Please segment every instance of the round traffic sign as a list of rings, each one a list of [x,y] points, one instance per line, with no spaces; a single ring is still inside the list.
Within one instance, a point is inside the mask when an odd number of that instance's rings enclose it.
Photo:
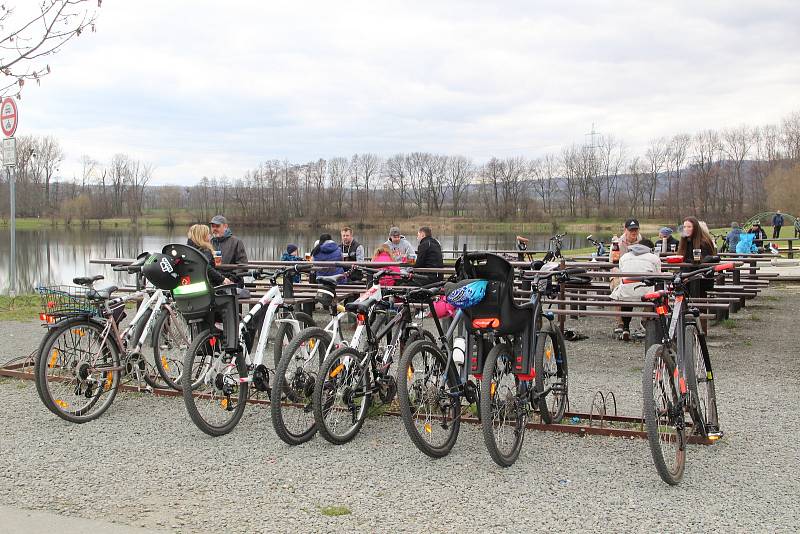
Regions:
[[[12,137],[16,130],[18,122],[18,109],[16,103],[12,97],[6,97],[0,105],[0,126],[4,135],[7,137]]]

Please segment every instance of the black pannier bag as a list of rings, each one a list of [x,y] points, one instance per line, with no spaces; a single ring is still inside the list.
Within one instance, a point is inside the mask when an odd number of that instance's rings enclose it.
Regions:
[[[468,319],[467,326],[470,331],[480,330],[484,331],[491,330],[501,335],[510,334],[518,334],[524,331],[531,321],[531,310],[520,308],[514,301],[513,295],[514,269],[508,261],[497,255],[486,253],[469,253],[456,261],[455,269],[460,279],[483,279],[488,281],[484,298],[481,302],[463,310]]]

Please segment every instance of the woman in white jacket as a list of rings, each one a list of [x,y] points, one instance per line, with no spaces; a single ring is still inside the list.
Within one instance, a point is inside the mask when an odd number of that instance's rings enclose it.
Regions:
[[[643,240],[639,243],[630,245],[627,252],[620,258],[619,269],[620,273],[642,274],[661,273],[661,262],[659,256],[653,253],[653,243],[648,240]],[[653,290],[653,286],[645,286],[639,281],[628,281],[623,278],[620,283],[611,293],[610,298],[614,300],[639,302],[646,293]],[[630,327],[631,317],[622,317],[623,330],[621,337],[624,341],[630,341]],[[621,306],[621,311],[633,311],[632,307]]]

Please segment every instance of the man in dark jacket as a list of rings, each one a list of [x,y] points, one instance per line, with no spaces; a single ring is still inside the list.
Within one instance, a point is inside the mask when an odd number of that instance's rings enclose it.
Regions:
[[[780,211],[777,211],[773,217],[772,221],[773,229],[773,233],[772,238],[775,239],[779,238],[780,236],[781,229],[784,223],[784,218]]]
[[[748,233],[754,234],[753,244],[761,251],[763,247],[763,240],[768,238],[767,237],[766,233],[761,226],[759,221],[755,221],[752,226]]]
[[[216,215],[211,219],[210,224],[212,236],[211,242],[215,249],[221,253],[221,264],[240,264],[249,262],[247,256],[244,245],[240,239],[233,235],[228,225],[227,219],[221,215]],[[243,281],[239,276],[229,273],[229,278],[235,282],[239,288],[245,287]]]
[[[443,268],[443,257],[440,243],[432,237],[432,230],[429,226],[424,226],[419,228],[417,235],[419,243],[414,268]],[[440,274],[431,273],[424,276],[431,281],[420,280],[420,284],[430,283],[442,279]]]
[[[226,218],[221,215],[216,215],[211,219],[210,224],[212,236],[212,245],[219,251],[221,251],[222,264],[234,264],[247,263],[248,261],[244,245],[240,239],[232,234]]]

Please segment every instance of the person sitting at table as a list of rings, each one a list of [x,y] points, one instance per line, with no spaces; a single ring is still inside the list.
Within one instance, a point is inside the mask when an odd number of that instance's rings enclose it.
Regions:
[[[660,248],[658,246],[659,242],[661,244],[660,251],[665,253],[670,252],[674,252],[677,248],[679,242],[673,235],[673,229],[665,226],[659,229],[659,240],[656,244],[656,248]]]
[[[684,263],[696,263],[694,250],[699,250],[699,261],[708,256],[712,256],[716,254],[716,249],[713,240],[710,235],[703,227],[700,221],[694,217],[686,217],[683,223],[682,235],[678,249],[677,254],[683,257]],[[689,283],[689,293],[691,297],[698,298],[705,298],[709,290],[713,289],[714,282],[713,278],[704,278],[699,280],[695,280]],[[692,271],[694,267],[682,267],[681,270],[685,272]]]
[[[731,252],[736,252],[737,246],[741,237],[742,233],[742,228],[738,222],[731,222],[731,229],[726,236],[726,240],[728,244],[728,250]]]
[[[753,243],[759,250],[760,253],[763,248],[763,240],[767,239],[767,235],[761,226],[759,221],[756,221],[752,226],[748,233],[754,234]]]
[[[619,273],[644,274],[661,273],[661,262],[659,256],[653,252],[653,243],[646,238],[637,243],[629,245],[628,250],[620,259],[619,266]],[[622,277],[618,286],[612,291],[610,298],[614,300],[640,302],[643,295],[653,290],[653,286],[645,286],[638,280],[629,280]],[[621,317],[623,329],[619,339],[627,342],[631,339],[630,327],[631,319],[630,315]],[[634,309],[629,306],[621,306],[620,311],[625,312],[630,312]],[[643,328],[639,331],[643,334]]]

